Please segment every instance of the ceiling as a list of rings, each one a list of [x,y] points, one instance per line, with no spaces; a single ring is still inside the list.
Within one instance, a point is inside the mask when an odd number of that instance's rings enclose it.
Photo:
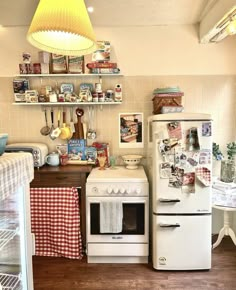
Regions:
[[[194,24],[198,23],[215,3],[221,0],[96,0],[85,0],[86,6],[94,6],[94,12],[89,15],[93,26],[144,26],[167,25],[175,25]],[[7,26],[29,26],[30,23],[39,0],[0,0],[0,25]]]

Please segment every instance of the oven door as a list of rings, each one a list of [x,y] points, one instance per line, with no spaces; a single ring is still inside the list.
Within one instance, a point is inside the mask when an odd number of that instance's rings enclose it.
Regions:
[[[86,202],[86,208],[87,212],[86,216],[87,232],[87,243],[99,242],[122,243],[127,243],[131,242],[138,243],[148,243],[148,212],[149,206],[148,201],[148,197],[112,197],[122,202],[123,212],[122,233],[100,233],[100,202],[105,201],[112,200],[107,197],[87,197]]]

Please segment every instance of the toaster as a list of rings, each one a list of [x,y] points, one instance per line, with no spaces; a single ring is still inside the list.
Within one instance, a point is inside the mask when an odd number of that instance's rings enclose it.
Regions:
[[[5,149],[5,152],[28,152],[32,153],[34,162],[34,167],[40,167],[44,165],[45,163],[45,159],[48,154],[48,147],[46,144],[42,143],[14,143],[7,145]]]

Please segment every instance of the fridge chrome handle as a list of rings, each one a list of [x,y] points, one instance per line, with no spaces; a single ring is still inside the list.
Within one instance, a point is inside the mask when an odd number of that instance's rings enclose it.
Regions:
[[[174,224],[160,223],[159,226],[163,228],[175,228],[180,227],[180,223],[179,225],[178,223]]]
[[[176,198],[174,199],[160,198],[159,197],[159,202],[164,203],[173,203],[180,202],[180,199]]]

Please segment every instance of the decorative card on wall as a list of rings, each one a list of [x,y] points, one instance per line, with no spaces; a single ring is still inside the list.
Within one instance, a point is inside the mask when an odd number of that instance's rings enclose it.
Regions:
[[[143,148],[143,113],[120,113],[119,116],[119,147],[122,148]]]

